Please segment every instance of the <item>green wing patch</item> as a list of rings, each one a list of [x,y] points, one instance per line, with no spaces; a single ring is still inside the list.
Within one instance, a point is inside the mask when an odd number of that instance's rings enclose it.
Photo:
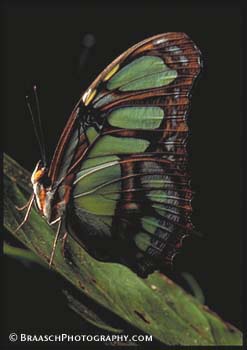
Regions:
[[[124,138],[119,138],[112,136],[102,136],[96,143],[89,155],[90,158],[94,157],[98,157],[103,155],[120,154],[128,154],[141,152],[145,152],[150,143],[149,141],[143,139],[129,138],[130,137]]]
[[[167,85],[171,83],[177,76],[177,71],[168,67],[160,57],[152,56],[144,56],[139,58],[138,58],[121,69],[111,78],[107,84],[107,88],[110,90],[118,89],[121,91],[133,91],[146,89],[159,87]]]
[[[158,107],[124,107],[115,110],[108,115],[108,121],[112,126],[129,129],[154,129],[159,127],[162,121],[164,116],[164,112],[162,108]]]
[[[75,207],[82,208],[89,213],[101,216],[113,216],[115,211],[117,201],[120,197],[119,192],[121,186],[121,182],[115,180],[121,177],[121,169],[118,160],[119,158],[115,156],[110,156],[106,157],[100,157],[86,160],[83,164],[80,171],[78,173],[74,182],[74,189],[73,194]],[[114,193],[110,196],[105,193]]]

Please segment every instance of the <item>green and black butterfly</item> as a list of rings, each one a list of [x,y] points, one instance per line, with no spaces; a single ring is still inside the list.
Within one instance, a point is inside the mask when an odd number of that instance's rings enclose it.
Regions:
[[[145,277],[161,266],[170,263],[181,244],[183,237],[191,233],[193,226],[190,219],[192,209],[191,204],[192,194],[189,184],[190,179],[187,170],[187,159],[186,142],[188,134],[188,127],[186,121],[190,100],[190,92],[193,84],[201,69],[200,51],[186,34],[173,32],[159,35],[147,39],[133,46],[112,62],[97,78],[85,92],[75,107],[61,136],[49,169],[43,161],[39,161],[32,175],[33,192],[23,224],[27,218],[33,201],[50,225],[58,223],[58,228],[51,256],[52,260],[58,237],[71,235],[94,257],[99,260],[117,262],[128,266],[140,276]]]

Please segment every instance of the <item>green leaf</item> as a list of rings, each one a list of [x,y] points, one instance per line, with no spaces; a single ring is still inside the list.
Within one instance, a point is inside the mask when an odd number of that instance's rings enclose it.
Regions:
[[[14,247],[4,242],[3,250],[5,255],[12,257],[18,260],[22,260],[23,262],[32,263],[37,263],[43,266],[47,267],[47,263],[46,265],[39,257],[29,250],[16,247]]]
[[[145,279],[140,278],[126,267],[119,264],[98,262],[87,254],[73,239],[69,236],[67,248],[69,258],[63,257],[60,241],[57,247],[53,266],[54,270],[76,287],[81,295],[98,304],[107,311],[107,320],[102,312],[99,317],[96,312],[76,300],[72,296],[67,295],[70,304],[81,316],[99,327],[121,333],[121,329],[117,329],[109,321],[109,315],[121,319],[131,325],[136,330],[150,334],[158,341],[168,345],[242,345],[242,336],[239,330],[225,322],[206,307],[165,276],[157,272]],[[27,192],[30,192],[29,182],[30,174],[9,157],[4,156],[4,180],[5,200],[4,204],[6,229],[15,236],[48,265],[55,232],[33,208],[28,222],[15,234],[15,229],[23,218],[24,214],[16,209],[15,205],[20,206],[26,203],[27,197]]]

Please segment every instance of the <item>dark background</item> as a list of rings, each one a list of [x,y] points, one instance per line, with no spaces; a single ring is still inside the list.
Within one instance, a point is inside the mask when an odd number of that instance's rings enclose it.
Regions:
[[[206,297],[206,304],[226,320],[241,328],[242,308],[241,295],[242,279],[241,232],[241,69],[241,14],[239,9],[232,6],[169,6],[156,3],[135,5],[131,1],[121,5],[113,2],[95,3],[90,1],[80,6],[66,5],[29,5],[22,2],[21,6],[8,4],[5,10],[5,26],[4,56],[6,71],[6,107],[4,138],[4,150],[31,172],[40,157],[25,99],[26,94],[32,94],[32,85],[37,83],[48,154],[51,156],[67,119],[80,94],[90,83],[115,57],[134,44],[152,35],[170,31],[182,31],[187,33],[201,49],[204,60],[204,70],[193,94],[190,118],[191,135],[189,145],[191,158],[192,186],[195,192],[193,221],[199,231],[203,232],[203,238],[194,237],[185,241],[183,250],[176,258],[174,270],[170,275],[180,281],[180,272],[187,271],[196,278]],[[68,310],[64,299],[60,293],[61,281],[51,273],[47,275],[41,268],[26,269],[23,265],[7,258],[5,285],[7,313],[6,327],[11,331],[53,328],[62,329],[80,329],[81,321]],[[92,33],[96,41],[94,47],[88,51],[86,64],[80,68],[80,58],[87,53],[83,47],[83,39],[87,33]]]

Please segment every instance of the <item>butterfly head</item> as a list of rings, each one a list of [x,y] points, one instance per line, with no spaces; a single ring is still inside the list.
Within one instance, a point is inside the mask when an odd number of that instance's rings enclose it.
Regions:
[[[36,166],[32,174],[31,179],[32,184],[35,197],[35,200],[38,207],[42,214],[47,217],[46,209],[47,197],[47,193],[50,189],[50,180],[48,174],[48,168],[43,165],[42,161],[39,161]]]

